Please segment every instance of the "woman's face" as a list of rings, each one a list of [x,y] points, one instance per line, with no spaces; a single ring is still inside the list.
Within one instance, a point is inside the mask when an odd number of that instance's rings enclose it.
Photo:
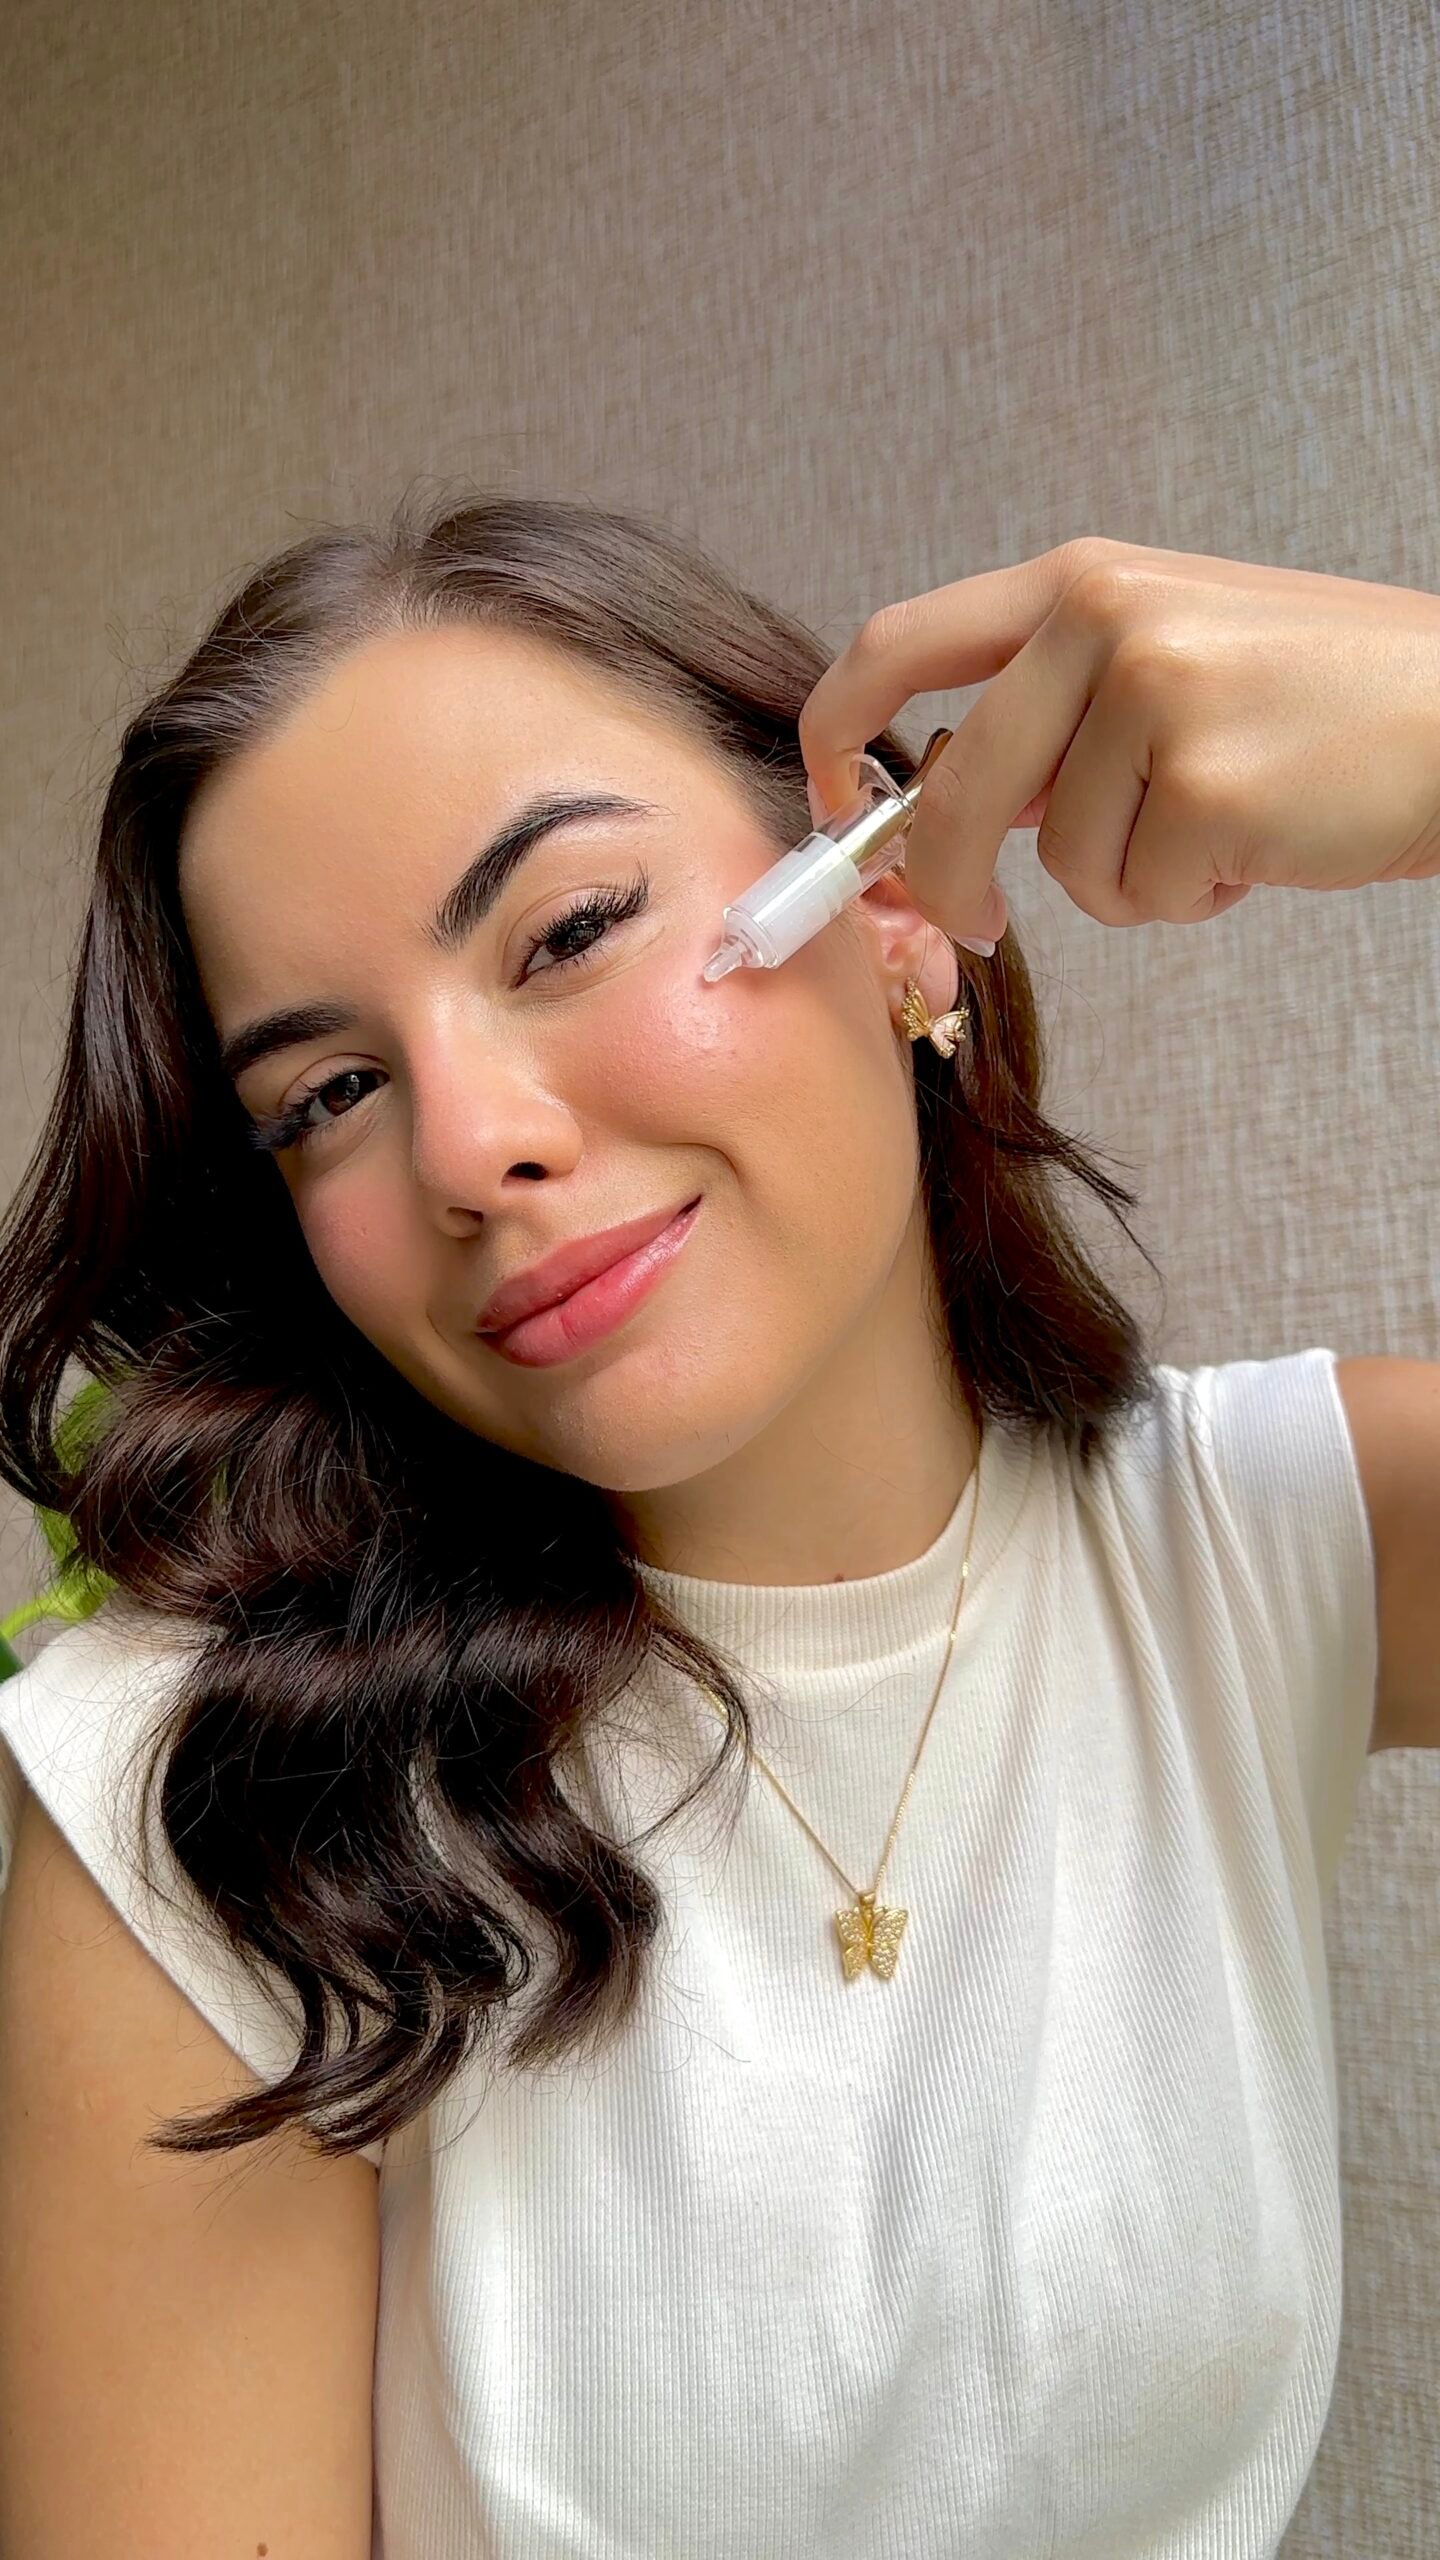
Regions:
[[[181,900],[220,1042],[278,1011],[323,1006],[344,1022],[299,1024],[236,1073],[237,1093],[252,1118],[274,1120],[302,1104],[306,1127],[274,1159],[322,1282],[352,1323],[434,1406],[501,1447],[618,1492],[676,1484],[735,1454],[874,1319],[919,1219],[910,1059],[895,1011],[930,935],[891,875],[776,972],[741,969],[708,986],[700,974],[721,936],[721,907],[782,852],[712,753],[589,668],[530,638],[462,623],[368,641],[335,664],[280,726],[213,777],[192,811],[181,854]],[[678,1220],[639,1295],[606,1280],[509,1337],[476,1331],[491,1293],[564,1244],[644,1218]],[[529,851],[498,856],[488,887],[435,925],[467,867],[539,802],[607,796],[638,805],[535,829]],[[940,985],[921,980],[934,1006],[954,1001],[949,949]]]

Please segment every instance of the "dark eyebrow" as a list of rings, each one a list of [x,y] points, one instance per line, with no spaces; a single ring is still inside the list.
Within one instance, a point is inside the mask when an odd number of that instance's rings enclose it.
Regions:
[[[657,805],[609,793],[574,794],[554,793],[537,797],[518,812],[468,865],[424,930],[441,951],[456,951],[492,908],[515,871],[541,840],[562,826],[594,818],[666,815]],[[351,1028],[356,1018],[352,1009],[332,1004],[317,1003],[283,1008],[241,1026],[220,1045],[221,1070],[233,1082],[267,1055]]]

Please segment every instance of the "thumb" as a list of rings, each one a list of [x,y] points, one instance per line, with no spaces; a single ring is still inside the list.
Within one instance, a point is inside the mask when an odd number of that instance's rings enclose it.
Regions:
[[[837,796],[827,802],[819,790],[813,776],[807,773],[806,782],[807,794],[813,822],[817,828],[822,827],[826,819],[844,809],[857,794],[860,788],[857,761],[851,758],[846,767],[843,781]]]

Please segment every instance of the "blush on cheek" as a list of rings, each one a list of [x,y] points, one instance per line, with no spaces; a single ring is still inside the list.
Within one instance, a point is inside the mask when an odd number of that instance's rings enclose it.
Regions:
[[[393,1215],[387,1219],[358,1187],[341,1200],[334,1189],[324,1203],[308,1210],[301,1225],[315,1267],[328,1293],[361,1330],[372,1332],[377,1320],[403,1306],[408,1289],[412,1294],[420,1282],[417,1271],[407,1271],[404,1246]]]
[[[696,946],[653,970],[627,972],[615,981],[614,1004],[596,1008],[585,1029],[589,1061],[615,1099],[635,1099],[673,1092],[688,1070],[731,1062],[745,1054],[748,1008],[736,1001],[729,980],[711,988],[699,980],[704,953]]]
[[[660,947],[653,968],[626,970],[615,982],[615,1002],[588,1031],[589,1051],[613,1093],[626,1097],[675,1090],[691,1072],[703,1077],[754,1068],[757,1034],[766,1033],[766,1051],[795,1007],[786,1000],[777,1005],[774,978],[761,985],[761,970],[736,970],[709,987],[700,974],[720,938],[720,906],[715,906],[715,928],[676,937],[679,947]]]

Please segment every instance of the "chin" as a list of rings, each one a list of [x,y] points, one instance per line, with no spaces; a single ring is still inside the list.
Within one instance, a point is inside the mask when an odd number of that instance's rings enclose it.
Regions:
[[[412,1382],[462,1426],[505,1451],[617,1494],[641,1494],[686,1482],[733,1458],[783,1407],[801,1383],[799,1376],[757,1375],[756,1340],[764,1331],[755,1322],[726,1325],[729,1302],[699,1340],[689,1324],[674,1339],[638,1337],[589,1367],[566,1363],[545,1371],[514,1371],[518,1390],[510,1410],[495,1394],[476,1400],[473,1377],[451,1374]]]
[[[615,1495],[648,1493],[688,1482],[731,1459],[768,1424],[786,1400],[788,1389],[765,1396],[766,1382],[742,1375],[736,1393],[735,1364],[717,1340],[711,1361],[697,1375],[671,1362],[658,1371],[643,1360],[617,1361],[579,1388],[571,1401],[527,1442],[525,1452],[547,1465]]]
[[[699,1427],[670,1401],[663,1412],[650,1417],[637,1412],[627,1416],[624,1423],[545,1435],[546,1445],[533,1451],[541,1462],[607,1492],[626,1495],[653,1492],[692,1480],[736,1454],[762,1425],[737,1419],[724,1426]]]

